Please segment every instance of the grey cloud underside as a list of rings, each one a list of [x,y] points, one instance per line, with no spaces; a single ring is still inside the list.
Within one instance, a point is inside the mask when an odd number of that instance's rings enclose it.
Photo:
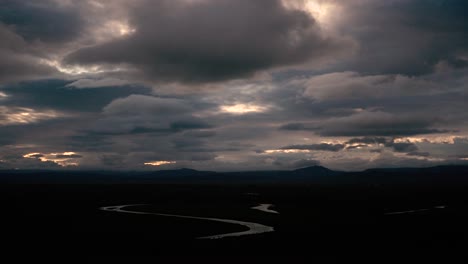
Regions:
[[[428,152],[422,152],[415,151],[407,153],[408,156],[413,156],[426,157],[430,157],[430,153]]]
[[[40,63],[40,58],[35,50],[28,45],[21,36],[17,35],[9,28],[2,24],[0,19],[0,57],[2,58],[0,61],[0,82],[7,82],[35,78],[39,78],[43,75],[50,75],[56,71],[48,66],[47,66]]]
[[[222,0],[220,1],[201,1],[194,4],[188,4],[181,1],[144,1],[131,11],[131,23],[137,30],[133,35],[107,43],[77,50],[68,56],[65,61],[71,64],[130,64],[143,71],[146,78],[157,80],[166,80],[186,82],[195,82],[216,81],[248,76],[259,70],[305,62],[309,59],[319,58],[330,55],[337,50],[344,48],[343,44],[322,34],[315,20],[305,12],[285,9],[279,0],[267,0],[252,1],[244,0],[234,1]]]
[[[292,145],[283,147],[280,149],[287,150],[311,150],[330,151],[335,152],[344,149],[345,145],[341,144],[331,144],[323,143],[321,144],[299,145]]]
[[[52,1],[47,0],[43,1],[36,1],[24,0],[20,1],[10,0],[0,0],[0,21],[11,27],[21,36],[27,41],[58,42],[65,42],[76,38],[80,34],[84,27],[85,21],[80,15],[76,8],[58,5]]]
[[[336,137],[345,136],[349,137],[360,136],[409,136],[413,135],[451,132],[451,130],[443,129],[437,129],[431,127],[434,122],[430,120],[424,120],[426,117],[401,117],[383,112],[366,112],[349,116],[332,118],[320,122],[310,123],[287,123],[279,127],[280,130],[293,131],[311,131],[322,136]]]
[[[132,95],[133,94],[139,94],[141,95],[150,94],[151,90],[149,87],[124,85],[122,86],[113,86],[110,90],[106,87],[101,87],[90,89],[77,89],[67,86],[74,81],[55,79],[49,79],[47,80],[23,82],[9,85],[1,90],[11,96],[2,101],[3,105],[20,106],[31,107],[35,109],[48,108],[52,108],[60,111],[79,112],[101,112],[102,108],[115,99]]]
[[[90,131],[94,133],[113,134],[132,134],[158,132],[163,134],[195,129],[204,129],[212,127],[209,123],[199,118],[192,115],[193,108],[183,100],[171,98],[162,98],[150,96],[138,95],[131,95],[127,97],[115,100],[108,105],[103,110],[103,116]]]
[[[387,1],[339,1],[329,0],[346,6],[347,13],[341,27],[342,32],[352,35],[361,44],[357,55],[348,61],[338,66],[339,69],[346,70],[350,69],[368,73],[403,73],[413,75],[418,75],[431,72],[437,63],[444,61],[456,68],[468,66],[467,60],[461,56],[467,52],[468,39],[466,14],[468,10],[468,3],[463,0],[427,0]]]
[[[426,153],[420,152],[416,144],[409,142],[395,142],[395,138],[377,137],[363,137],[361,138],[352,138],[345,143],[348,144],[359,144],[356,146],[366,146],[370,144],[376,144],[382,145],[385,147],[392,148],[394,152],[404,153],[408,153],[408,155],[417,156],[425,156]]]
[[[430,156],[429,152],[420,152],[416,144],[409,142],[395,142],[395,138],[385,137],[364,137],[362,138],[352,138],[343,144],[330,144],[328,143],[314,144],[292,145],[281,147],[282,150],[300,150],[323,151],[327,151],[336,152],[344,150],[350,150],[362,148],[366,148],[370,146],[373,146],[389,148],[398,153],[406,153],[410,156]],[[379,149],[380,151],[383,149]]]
[[[242,164],[247,168],[293,168],[295,163],[302,160],[306,164],[316,163],[317,157],[280,157],[262,154],[254,159],[246,153],[253,154],[256,149],[269,149],[264,146],[250,145],[243,143],[267,139],[277,132],[270,122],[283,122],[289,119],[301,119],[309,121],[288,131],[278,131],[285,134],[304,131],[313,134],[321,133],[324,129],[338,131],[336,135],[377,136],[367,131],[388,131],[387,127],[395,126],[399,121],[403,124],[415,124],[416,128],[429,129],[438,122],[430,111],[425,115],[413,114],[410,107],[403,109],[406,104],[399,104],[398,109],[389,106],[389,102],[378,99],[381,106],[392,114],[373,109],[359,112],[352,110],[355,106],[345,99],[337,102],[319,101],[311,101],[306,97],[301,100],[296,100],[304,89],[297,87],[284,91],[280,85],[255,94],[255,103],[274,103],[277,107],[265,113],[251,114],[243,116],[227,116],[223,114],[197,117],[193,114],[216,110],[221,102],[214,101],[208,104],[204,102],[204,94],[177,97],[162,97],[138,94],[130,95],[123,93],[116,97],[107,97],[100,106],[102,110],[87,117],[81,116],[82,120],[78,123],[75,116],[59,121],[52,120],[32,125],[2,127],[2,138],[11,138],[6,144],[15,143],[31,144],[39,141],[46,146],[44,153],[72,151],[98,153],[93,164],[105,164],[106,168],[112,164],[117,168],[141,167],[143,162],[154,160],[176,160],[180,162],[178,166],[212,166],[225,169],[235,169],[235,165],[217,162],[216,158],[226,153],[238,153],[258,165]],[[405,154],[409,157],[428,158],[438,151],[403,142],[395,143],[394,138],[402,135],[391,131],[387,133],[377,133],[379,137],[350,139],[346,144],[383,144],[385,149],[378,149],[382,156],[388,151]],[[48,91],[47,87],[57,87],[49,90],[47,97],[56,95],[65,91],[70,95],[62,98],[61,106],[75,99],[73,95],[78,95],[84,92],[90,96],[101,93],[106,90],[92,89],[81,90],[66,88],[68,82],[50,81],[27,85],[28,89],[18,86],[16,95],[41,97],[31,92],[36,91]],[[297,144],[291,147],[316,151],[326,151],[324,147],[320,147],[320,138],[316,138],[317,144]],[[467,145],[461,142],[456,144],[460,150],[450,150],[445,153],[462,153]],[[194,125],[175,126],[171,125],[182,120],[196,121]],[[331,153],[346,153],[353,150],[347,147],[335,152],[336,146],[330,146]],[[277,140],[269,142],[270,149],[287,145],[287,140],[279,146]],[[349,111],[325,111],[336,107],[349,108]],[[31,148],[19,153],[38,152],[38,148]],[[82,164],[91,164],[85,153]],[[415,134],[415,128],[411,126],[405,130]],[[238,96],[237,100],[249,100],[249,97]],[[338,161],[334,166],[347,168]],[[64,108],[57,105],[57,109],[71,109],[78,110],[79,108]],[[382,162],[398,158],[385,157]],[[24,99],[15,103],[25,103],[30,101]],[[362,147],[370,152],[377,149]],[[453,107],[450,103],[441,110]],[[455,120],[465,120],[462,115]],[[235,140],[241,144],[229,144]],[[50,137],[50,131],[54,131],[54,136]],[[231,95],[223,94],[222,99]],[[33,106],[44,105],[37,102]],[[416,160],[414,164],[424,164]],[[197,162],[197,165],[184,162]],[[6,91],[13,94],[14,89]],[[423,135],[428,130],[421,130]],[[401,112],[407,115],[396,115]],[[115,163],[109,160],[115,158]]]
[[[431,128],[432,123],[431,120],[423,120],[427,117],[419,117],[421,118],[412,117],[408,118],[404,116],[396,116],[382,112],[369,112],[345,117],[335,118],[325,122],[318,130],[318,134],[325,136],[403,136],[449,132],[448,130],[444,130]]]
[[[59,72],[53,67],[44,63],[44,60],[49,60],[62,51],[68,43],[75,41],[81,37],[81,33],[87,29],[87,20],[80,11],[80,5],[65,5],[53,0],[35,1],[26,0],[22,1],[6,0],[0,0],[0,55],[2,59],[0,62],[0,80],[2,83],[46,78],[59,75]]]
[[[78,154],[57,154],[56,153],[55,158],[60,159],[66,158],[77,159],[83,158],[83,156]]]
[[[295,89],[304,96],[299,99],[284,92],[278,93],[277,97],[285,108],[298,115],[294,119],[282,124],[278,127],[280,131],[310,131],[323,136],[404,136],[424,134],[451,133],[457,133],[459,129],[466,126],[467,112],[459,110],[466,108],[465,100],[467,95],[465,82],[466,68],[442,73],[435,73],[418,77],[410,77],[403,75],[362,75],[348,72],[327,74],[305,78],[293,78],[286,83],[289,90]]]

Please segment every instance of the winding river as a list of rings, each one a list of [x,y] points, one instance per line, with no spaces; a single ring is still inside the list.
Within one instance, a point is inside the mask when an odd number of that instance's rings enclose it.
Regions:
[[[275,210],[269,209],[274,205],[270,204],[260,204],[260,205],[253,207],[250,208],[256,210],[257,210],[268,213],[279,214],[279,212]]]
[[[213,221],[239,225],[244,226],[248,228],[246,231],[229,233],[215,235],[202,237],[198,237],[198,239],[219,239],[227,237],[234,237],[272,232],[274,231],[274,227],[263,225],[258,223],[227,219],[190,216],[171,214],[158,213],[148,212],[144,212],[133,209],[133,211],[130,207],[143,206],[148,204],[131,204],[127,205],[123,205],[100,207],[101,210],[114,212],[134,214],[145,215],[152,215],[170,217],[175,217],[180,218]]]

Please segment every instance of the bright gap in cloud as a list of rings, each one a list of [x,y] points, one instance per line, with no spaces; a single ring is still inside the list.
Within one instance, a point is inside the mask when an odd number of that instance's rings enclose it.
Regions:
[[[447,135],[441,136],[436,136],[428,135],[424,137],[404,137],[395,139],[396,144],[397,143],[404,143],[408,142],[413,143],[423,143],[427,142],[427,143],[448,144],[453,144],[455,143],[455,139],[462,137],[460,136]]]
[[[336,13],[339,6],[335,3],[329,1],[315,0],[282,0],[283,4],[286,8],[293,9],[297,9],[302,10],[308,13],[323,27],[328,28],[332,26],[333,20],[336,16]]]
[[[127,23],[122,22],[118,21],[111,21],[107,23],[106,28],[116,36],[117,37],[121,36],[119,37],[130,35],[136,32],[136,29],[132,27]]]
[[[94,28],[91,34],[94,38],[94,41],[96,44],[109,42],[121,38],[125,38],[130,36],[136,32],[137,30],[125,21],[113,20],[109,20],[104,22],[98,27]]]
[[[236,104],[232,105],[228,105],[220,106],[220,111],[224,113],[234,114],[235,115],[239,115],[251,113],[259,113],[266,112],[269,108],[270,107],[251,104]]]
[[[144,165],[151,166],[159,166],[172,164],[176,164],[176,162],[174,161],[150,161],[152,162],[148,162],[144,163]]]
[[[78,166],[79,164],[78,160],[82,156],[75,152],[52,153],[42,153],[36,152],[34,153],[30,153],[23,155],[24,158],[35,159],[37,159],[43,162],[53,162],[63,167],[72,166]]]
[[[56,60],[46,60],[42,59],[41,63],[48,66],[56,68],[57,71],[70,75],[75,75],[94,74],[125,71],[125,69],[121,67],[105,67],[101,65],[84,66],[70,65],[62,65],[62,63]]]
[[[34,123],[43,120],[51,119],[59,117],[63,115],[53,110],[39,111],[34,109],[22,107],[12,107],[0,106],[0,125],[4,125],[25,124]]]
[[[271,149],[270,150],[266,150],[263,152],[267,154],[278,153],[308,153],[312,152],[310,150],[294,149]]]

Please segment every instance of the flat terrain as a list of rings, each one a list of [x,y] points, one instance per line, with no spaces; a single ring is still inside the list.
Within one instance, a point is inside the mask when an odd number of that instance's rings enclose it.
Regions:
[[[467,205],[468,189],[462,185],[430,186],[405,185],[369,186],[347,185],[235,185],[117,184],[5,184],[0,187],[2,211],[2,238],[6,241],[5,252],[25,256],[54,256],[65,253],[69,258],[94,257],[108,259],[123,255],[129,258],[153,257],[213,260],[229,255],[224,262],[237,262],[238,258],[305,261],[315,259],[322,263],[362,260],[377,263],[398,261],[397,263],[432,261],[441,261],[445,263],[462,263],[468,252],[468,209]],[[147,215],[140,215],[103,211],[101,207],[126,204],[150,204],[139,209],[150,212],[230,219],[253,222],[274,227],[276,232],[212,240],[202,240],[196,238],[224,233],[244,231],[242,226],[217,222]],[[272,204],[279,214],[271,214],[250,208],[261,203]]]

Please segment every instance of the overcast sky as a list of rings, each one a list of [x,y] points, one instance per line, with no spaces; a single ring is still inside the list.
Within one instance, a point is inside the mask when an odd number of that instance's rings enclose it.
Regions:
[[[360,170],[373,167],[412,167],[468,163],[468,2],[464,0],[125,0],[0,0],[0,169],[87,169],[144,170],[186,168],[218,171],[288,169],[317,165],[343,170]]]

